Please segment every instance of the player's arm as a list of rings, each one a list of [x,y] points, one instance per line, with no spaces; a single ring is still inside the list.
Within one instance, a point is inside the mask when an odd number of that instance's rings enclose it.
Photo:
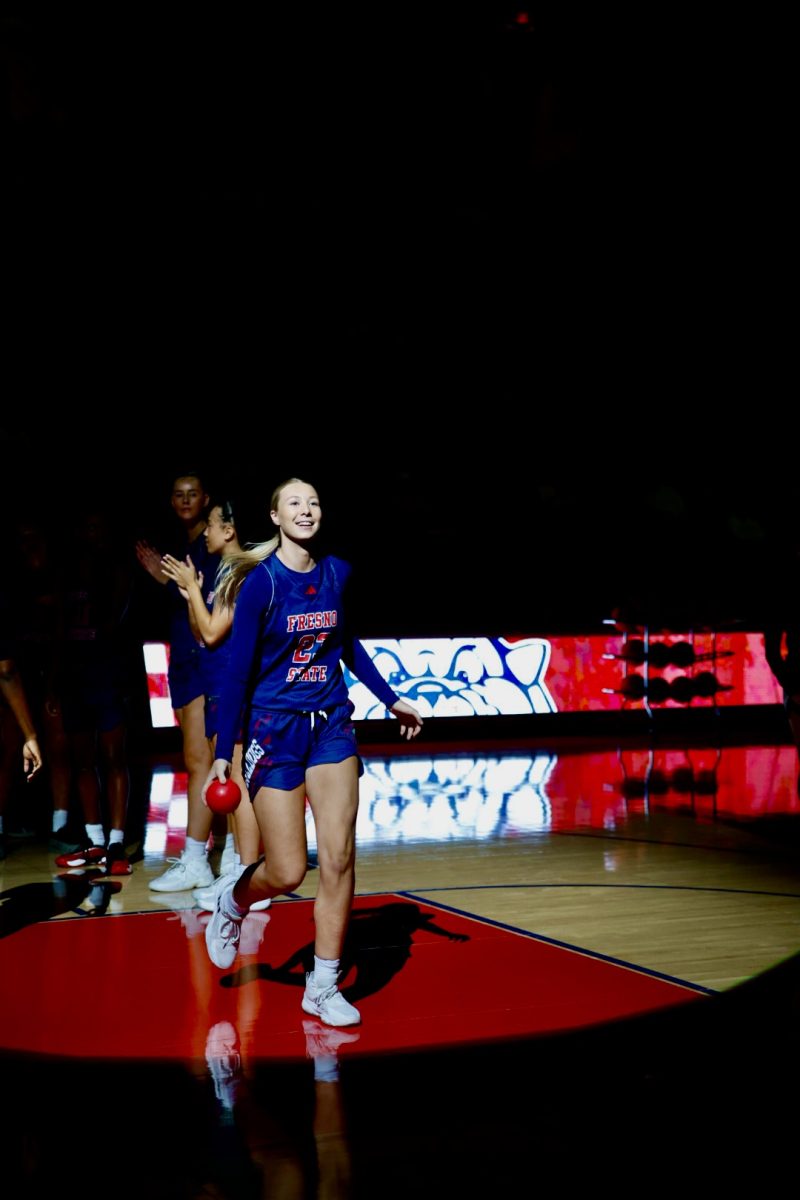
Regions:
[[[398,720],[401,726],[401,735],[409,740],[417,736],[421,730],[423,721],[416,709],[405,701],[399,698],[374,665],[362,643],[357,639],[350,639],[345,642],[342,652],[342,660],[351,671]]]
[[[37,736],[27,699],[16,665],[12,659],[0,660],[0,688],[6,701],[14,714],[23,735],[23,769],[29,780],[42,767],[42,758]]]

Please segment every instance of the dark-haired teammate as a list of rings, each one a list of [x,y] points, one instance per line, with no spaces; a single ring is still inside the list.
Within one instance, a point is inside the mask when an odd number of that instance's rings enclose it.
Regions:
[[[206,647],[204,670],[207,691],[205,699],[205,731],[213,757],[216,741],[219,700],[230,663],[230,636],[233,620],[233,609],[219,602],[213,586],[210,592],[189,556],[182,562],[171,555],[164,555],[161,569],[178,587],[187,604],[191,629]],[[227,818],[234,842],[234,851],[229,864],[223,861],[219,879],[207,887],[194,889],[193,896],[201,908],[213,911],[216,899],[216,890],[227,876],[240,875],[245,868],[258,860],[260,848],[260,835],[251,804],[242,804]],[[210,501],[204,536],[209,553],[219,556],[220,571],[229,556],[241,553],[243,548],[239,530],[247,528],[246,518],[241,515],[242,504],[229,497]],[[242,748],[240,738],[234,749],[232,775],[244,794],[245,788],[241,772]],[[271,901],[267,899],[253,907],[259,910],[268,908]]]
[[[170,654],[168,674],[171,702],[181,729],[184,764],[187,772],[188,812],[186,841],[182,855],[161,875],[149,881],[149,888],[159,892],[185,891],[214,883],[214,875],[208,860],[208,844],[213,816],[202,800],[202,789],[212,758],[205,732],[205,698],[207,687],[204,664],[206,651],[191,629],[186,604],[176,583],[167,577],[162,570],[162,554],[147,542],[139,540],[136,549],[138,560],[156,582],[166,586],[170,610],[169,638]],[[175,550],[175,559],[183,561],[188,557],[211,590],[220,558],[208,550],[204,536],[208,496],[201,477],[193,471],[174,478],[170,503],[184,535]]]

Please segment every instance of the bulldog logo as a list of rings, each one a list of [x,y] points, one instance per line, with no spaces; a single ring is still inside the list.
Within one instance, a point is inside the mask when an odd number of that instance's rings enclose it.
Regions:
[[[415,706],[423,718],[505,715],[556,712],[556,705],[544,681],[550,657],[550,643],[545,639],[530,637],[517,639],[481,638],[366,640],[362,643],[377,668],[397,694]],[[355,720],[385,718],[386,711],[369,690],[344,668]]]

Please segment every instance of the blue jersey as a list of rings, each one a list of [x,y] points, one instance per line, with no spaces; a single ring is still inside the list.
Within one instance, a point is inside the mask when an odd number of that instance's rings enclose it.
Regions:
[[[170,661],[177,664],[192,658],[198,648],[198,642],[190,626],[187,605],[175,581],[168,581],[167,588],[170,605],[170,624],[169,629]],[[185,541],[183,548],[173,554],[183,563],[188,553],[198,573],[203,575],[203,588],[206,593],[212,589],[219,563],[219,556],[208,551],[205,537],[201,534],[190,543]]]
[[[217,697],[222,693],[224,680],[227,676],[230,661],[231,647],[230,630],[224,638],[212,646],[206,646],[203,664],[206,681],[206,696]],[[206,606],[210,614],[213,610],[215,593],[212,589],[209,593],[204,580],[203,590]]]
[[[345,600],[352,567],[335,556],[324,556],[309,573],[291,571],[273,554],[248,573],[237,596],[230,642],[230,663],[221,697],[216,756],[231,762],[243,712],[247,721],[262,712],[312,712],[348,702],[348,692],[341,666],[342,660],[388,709],[399,699],[371,661],[365,650],[346,628]]]

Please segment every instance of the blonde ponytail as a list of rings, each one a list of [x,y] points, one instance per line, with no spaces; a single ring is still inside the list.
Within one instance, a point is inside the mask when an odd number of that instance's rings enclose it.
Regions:
[[[227,555],[220,566],[215,585],[215,600],[225,607],[233,608],[238,593],[244,580],[251,570],[274,553],[279,545],[279,534],[267,541],[246,546],[243,550]]]

